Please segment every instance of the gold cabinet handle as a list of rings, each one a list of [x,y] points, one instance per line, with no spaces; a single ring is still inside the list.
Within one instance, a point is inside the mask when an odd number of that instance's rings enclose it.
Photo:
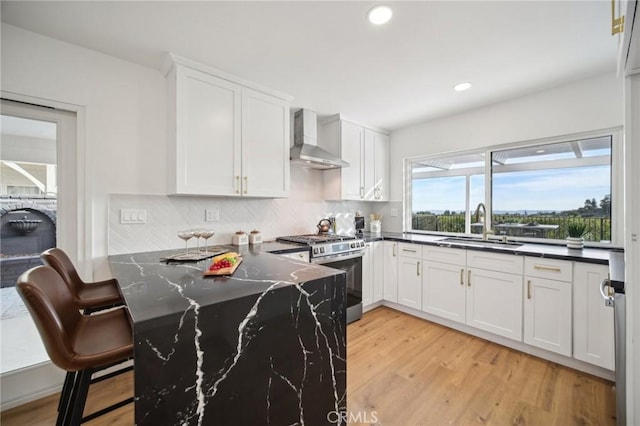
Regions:
[[[460,285],[464,286],[464,269],[461,269],[460,272]]]
[[[396,246],[397,246],[395,242],[392,246],[393,248],[393,257],[396,257]]]
[[[235,188],[236,186],[235,193],[238,194],[240,193],[240,176],[236,176],[236,183]]]
[[[622,15],[616,19],[615,8],[615,2],[618,0],[611,0],[611,15],[612,19],[611,24],[611,34],[612,36],[616,34],[624,32],[624,27],[625,17],[626,16]]]
[[[404,249],[403,247],[402,251],[405,252],[417,253],[417,250],[408,249]]]
[[[527,280],[527,299],[531,299],[531,280]]]
[[[561,268],[557,267],[552,267],[540,265],[534,265],[534,269],[538,270],[556,272],[561,272]]]
[[[471,287],[471,270],[468,270],[467,277],[467,283],[468,287]]]
[[[420,261],[418,261],[417,264],[417,268],[416,273],[417,271],[417,276],[420,276]]]
[[[244,176],[244,194],[247,194],[248,192],[248,177],[246,176]]]
[[[364,187],[360,187],[360,197],[361,199],[364,198]]]

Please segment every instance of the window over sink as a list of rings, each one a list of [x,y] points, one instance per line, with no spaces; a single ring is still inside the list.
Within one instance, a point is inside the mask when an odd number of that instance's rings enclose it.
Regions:
[[[410,231],[461,235],[481,234],[485,223],[497,235],[517,239],[545,240],[559,242],[565,240],[569,223],[582,223],[586,225],[585,242],[595,245],[621,244],[622,205],[620,180],[622,163],[618,130],[575,136],[562,137],[541,141],[533,141],[490,147],[486,149],[417,157],[405,160],[406,185],[405,228]],[[485,203],[488,218],[474,214],[479,203]]]

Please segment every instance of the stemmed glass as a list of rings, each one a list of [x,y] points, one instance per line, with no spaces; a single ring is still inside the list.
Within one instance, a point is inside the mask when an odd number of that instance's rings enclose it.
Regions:
[[[202,229],[194,229],[193,231],[192,229],[193,235],[196,239],[197,245],[197,250],[198,256],[200,253],[200,249],[199,240],[203,235],[201,234],[205,231]]]
[[[191,230],[185,230],[183,231],[178,231],[177,236],[185,241],[185,255],[188,255],[188,240],[192,238],[194,236],[194,232]]]
[[[205,254],[208,254],[208,239],[212,237],[214,235],[214,231],[211,229],[204,229],[202,230],[201,231],[200,236],[205,239]]]

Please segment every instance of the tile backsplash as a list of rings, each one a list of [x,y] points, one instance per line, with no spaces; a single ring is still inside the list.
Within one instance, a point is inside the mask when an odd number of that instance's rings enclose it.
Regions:
[[[213,228],[217,233],[209,240],[209,244],[230,244],[234,233],[239,230],[250,231],[254,229],[260,230],[265,241],[272,240],[279,236],[301,234],[315,233],[317,224],[323,217],[336,217],[336,232],[341,233],[354,233],[354,215],[358,210],[368,220],[369,213],[377,213],[385,208],[382,204],[350,201],[322,201],[299,197],[283,199],[246,199],[216,198],[150,195],[111,194],[109,199],[108,255],[179,248],[185,245],[176,235],[179,230],[202,227]],[[120,209],[146,209],[146,224],[120,224]],[[218,209],[220,214],[219,222],[205,222],[205,209]],[[194,246],[196,241],[190,240],[190,246]]]

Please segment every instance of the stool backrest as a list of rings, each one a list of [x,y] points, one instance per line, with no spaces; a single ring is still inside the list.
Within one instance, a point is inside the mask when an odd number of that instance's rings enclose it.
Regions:
[[[82,318],[71,292],[57,271],[47,266],[38,266],[25,272],[18,278],[16,286],[18,292],[29,311],[35,323],[48,354],[54,364],[68,372],[77,370],[72,361],[75,353],[73,346],[73,337]]]
[[[41,258],[45,264],[56,270],[59,275],[60,275],[71,291],[73,291],[75,297],[77,297],[80,290],[84,283],[79,276],[75,267],[67,255],[62,249],[56,248],[52,248],[45,251],[41,254]]]

